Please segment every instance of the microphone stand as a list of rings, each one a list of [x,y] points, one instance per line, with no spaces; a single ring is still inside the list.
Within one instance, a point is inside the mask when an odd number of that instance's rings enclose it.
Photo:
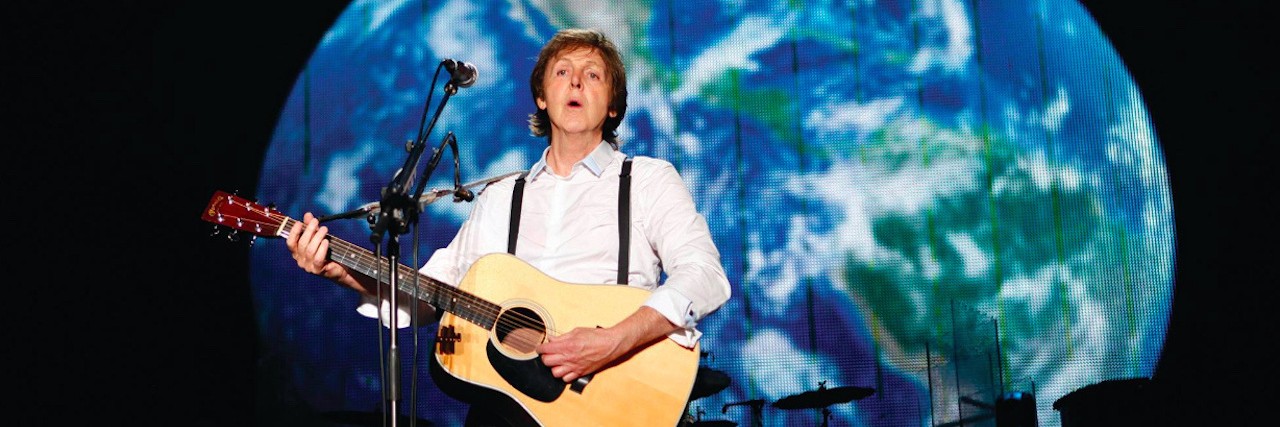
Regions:
[[[762,425],[762,409],[765,403],[764,399],[755,399],[744,401],[725,404],[722,408],[722,414],[727,414],[727,410],[731,407],[745,405],[750,407],[750,413],[752,417],[751,426],[758,427]]]
[[[398,346],[398,311],[399,276],[398,272],[400,247],[398,235],[407,233],[410,224],[416,224],[420,211],[420,206],[417,202],[423,191],[421,183],[412,198],[408,195],[408,184],[412,181],[415,169],[425,148],[425,139],[430,133],[449,98],[457,92],[458,86],[450,80],[445,87],[445,95],[439,103],[429,126],[424,134],[420,125],[420,135],[407,147],[409,154],[403,167],[396,172],[388,186],[383,187],[379,213],[369,218],[372,230],[370,238],[375,246],[381,245],[384,233],[390,235],[387,244],[388,284],[390,289],[389,302],[390,329],[386,365],[384,396],[388,406],[387,414],[392,427],[398,425],[400,392],[400,362]],[[434,151],[427,170],[420,182],[425,183],[437,164],[444,144],[452,140],[454,135],[450,132],[442,143],[442,148]],[[430,94],[424,110],[423,122],[425,123],[427,108],[430,104]],[[455,143],[452,148],[457,166],[457,151]],[[418,301],[413,301],[415,312]],[[444,62],[437,69],[436,76]]]

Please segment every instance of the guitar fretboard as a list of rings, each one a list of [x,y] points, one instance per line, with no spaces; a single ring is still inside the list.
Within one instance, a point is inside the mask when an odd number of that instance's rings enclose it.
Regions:
[[[500,306],[429,277],[406,265],[397,262],[397,287],[402,292],[486,329],[493,329],[501,310]],[[330,259],[346,267],[376,279],[382,284],[390,284],[389,258],[375,255],[370,251],[360,246],[337,237],[330,235]],[[299,221],[284,216],[282,225],[277,234],[286,239],[292,226]]]

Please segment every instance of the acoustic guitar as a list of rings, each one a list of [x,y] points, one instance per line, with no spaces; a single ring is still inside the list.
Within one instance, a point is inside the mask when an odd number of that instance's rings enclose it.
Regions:
[[[606,327],[620,322],[643,304],[650,292],[639,288],[615,285],[562,283],[512,255],[494,252],[475,261],[456,288],[422,274],[414,268],[399,263],[396,268],[398,290],[443,310],[433,354],[438,365],[459,384],[511,399],[536,423],[546,426],[676,426],[684,414],[698,370],[699,347],[685,348],[664,337],[618,360],[606,368],[568,384],[553,376],[533,349],[547,338],[579,327]],[[202,220],[262,237],[286,237],[297,220],[238,196],[217,190],[202,214]],[[390,284],[388,259],[330,234],[330,259],[353,270]]]

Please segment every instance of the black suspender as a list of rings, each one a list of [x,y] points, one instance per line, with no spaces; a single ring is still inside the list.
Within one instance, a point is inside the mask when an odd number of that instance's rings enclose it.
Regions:
[[[509,228],[508,253],[515,256],[516,245],[520,223],[520,217],[522,206],[522,196],[527,176],[529,172],[527,170],[520,174],[516,181],[512,196],[510,222]]]
[[[623,162],[620,175],[619,194],[618,222],[619,230],[619,262],[617,283],[623,285],[628,284],[629,261],[630,215],[630,192],[631,176],[630,172],[632,160],[628,155]]]
[[[632,160],[629,156],[624,159],[620,174],[618,219],[619,217],[619,253],[618,284],[628,284],[629,260],[630,220],[630,202],[631,168]],[[508,253],[515,255],[522,206],[523,192],[528,171],[524,171],[516,181],[512,196],[509,234],[508,241]]]

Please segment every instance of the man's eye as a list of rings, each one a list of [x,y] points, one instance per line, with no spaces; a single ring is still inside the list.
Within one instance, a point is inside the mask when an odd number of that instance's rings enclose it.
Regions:
[[[555,75],[560,76],[565,75],[567,72],[564,70],[556,70],[555,73]]]

